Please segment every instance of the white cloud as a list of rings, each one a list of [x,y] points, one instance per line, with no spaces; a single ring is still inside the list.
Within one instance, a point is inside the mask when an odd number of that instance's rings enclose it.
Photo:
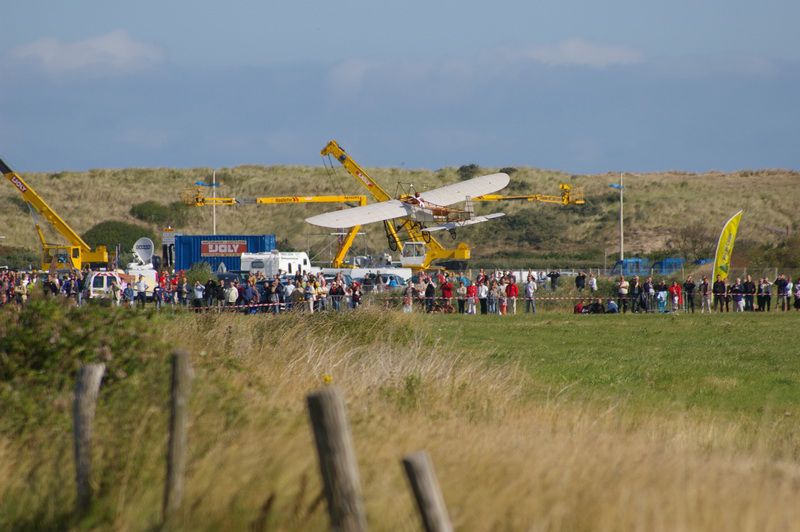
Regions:
[[[579,39],[570,39],[554,45],[540,46],[531,48],[521,53],[522,57],[547,65],[558,66],[583,66],[602,69],[610,66],[635,64],[643,61],[641,52],[627,47],[592,43]]]
[[[164,53],[159,47],[149,44],[136,41],[124,30],[114,30],[107,34],[83,40],[71,42],[63,42],[57,39],[48,37],[16,48],[11,52],[11,57],[18,61],[37,65],[47,73],[53,75],[68,73],[116,74],[142,70],[163,63]]]

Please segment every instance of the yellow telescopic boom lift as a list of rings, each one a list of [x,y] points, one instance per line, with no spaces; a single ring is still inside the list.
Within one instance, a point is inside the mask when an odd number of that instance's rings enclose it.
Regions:
[[[282,196],[260,197],[252,199],[240,199],[229,197],[206,197],[201,188],[196,188],[184,196],[184,202],[189,205],[198,207],[215,205],[226,206],[231,206],[249,204],[261,204],[280,205],[310,203],[356,203],[360,206],[367,205],[367,197],[363,195],[335,195],[313,196]],[[351,228],[344,237],[331,264],[335,268],[343,267],[347,254],[362,226],[358,225]]]
[[[74,268],[81,269],[84,264],[97,263],[107,264],[109,260],[107,251],[105,246],[98,246],[93,251],[89,246],[22,178],[0,159],[0,170],[6,178],[21,194],[26,203],[38,213],[61,235],[66,239],[68,245],[51,244],[46,241],[42,228],[36,223],[36,229],[42,245],[42,269],[47,270],[55,266],[56,269],[69,269]]]
[[[585,205],[583,193],[579,190],[574,190],[571,185],[563,183],[559,185],[561,192],[561,196],[540,194],[524,195],[505,195],[489,194],[472,198],[472,201],[519,201],[538,202],[565,205]]]

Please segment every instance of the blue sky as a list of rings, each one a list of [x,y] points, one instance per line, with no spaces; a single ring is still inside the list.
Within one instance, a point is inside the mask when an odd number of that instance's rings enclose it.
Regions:
[[[110,167],[219,167],[243,164],[321,164],[318,150],[334,137],[363,165],[436,168],[475,163],[490,167],[525,165],[575,172],[682,170],[695,171],[772,167],[800,169],[800,31],[800,2],[786,0],[744,1],[675,0],[671,2],[623,1],[604,3],[589,0],[392,2],[343,1],[335,3],[239,1],[140,1],[121,4],[105,1],[48,2],[32,0],[3,7],[4,32],[0,32],[0,156],[21,172]]]

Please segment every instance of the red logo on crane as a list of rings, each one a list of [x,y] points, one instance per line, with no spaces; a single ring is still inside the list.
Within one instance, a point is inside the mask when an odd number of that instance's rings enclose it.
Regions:
[[[10,181],[23,193],[27,192],[27,188],[17,176],[13,176]]]

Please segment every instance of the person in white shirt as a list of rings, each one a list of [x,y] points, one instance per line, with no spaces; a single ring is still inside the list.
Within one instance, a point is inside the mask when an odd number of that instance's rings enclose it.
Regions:
[[[224,291],[225,301],[225,306],[235,306],[239,296],[238,288],[233,285],[231,281],[228,281],[227,285]]]
[[[537,284],[532,275],[528,275],[527,281],[524,287],[524,293],[526,309],[526,313],[536,313],[535,300],[535,292],[537,289]]]
[[[480,305],[480,314],[487,314],[487,298],[489,293],[489,289],[486,284],[482,280],[478,284],[477,293]]]
[[[145,307],[146,299],[146,292],[149,286],[144,279],[142,275],[139,275],[138,280],[136,284],[136,298],[140,306],[143,308]]]

